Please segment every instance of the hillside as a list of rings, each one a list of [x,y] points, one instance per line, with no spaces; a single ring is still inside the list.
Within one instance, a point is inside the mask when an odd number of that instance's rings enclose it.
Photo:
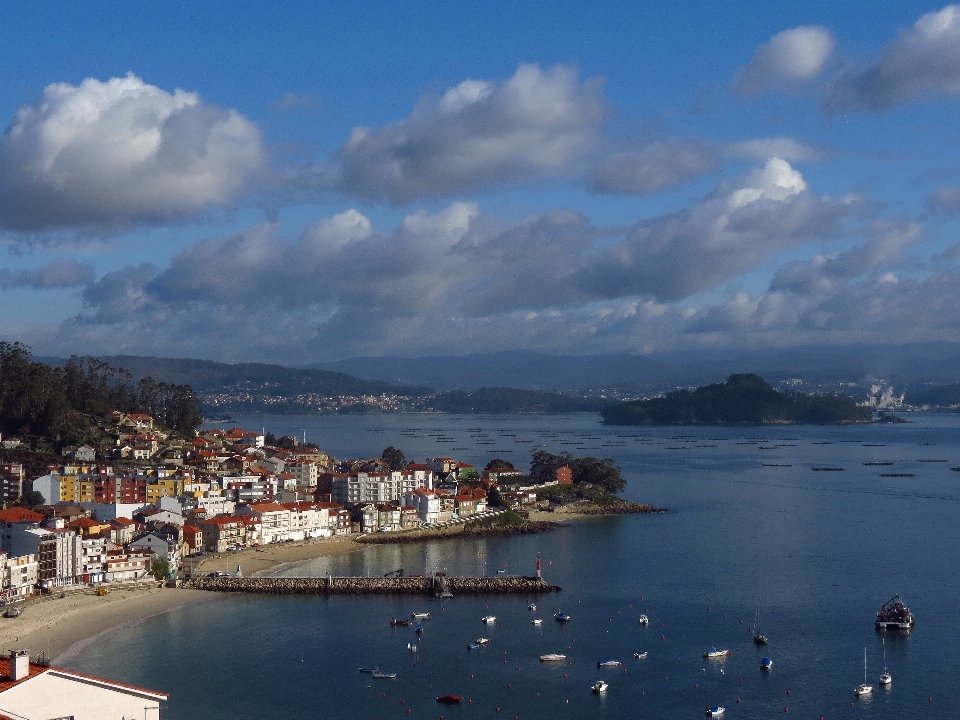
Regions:
[[[596,400],[572,397],[557,394],[498,387],[485,387],[472,392],[452,391],[441,393],[428,401],[429,406],[436,411],[455,413],[465,413],[548,414],[582,412],[597,412],[607,404]]]
[[[624,403],[601,410],[604,423],[619,425],[752,425],[775,424],[830,424],[871,422],[871,413],[868,408],[860,407],[849,397],[837,394],[780,393],[756,374],[734,374],[726,382],[700,387],[693,391],[681,390],[651,399]]]

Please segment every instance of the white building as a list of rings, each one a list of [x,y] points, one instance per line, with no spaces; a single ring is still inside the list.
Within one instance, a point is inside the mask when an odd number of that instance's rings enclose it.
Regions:
[[[37,555],[24,555],[18,557],[0,556],[0,568],[2,568],[2,596],[6,600],[20,599],[31,594],[39,579],[39,567]]]
[[[428,470],[415,470],[378,473],[369,473],[361,472],[354,475],[335,475],[331,482],[331,501],[346,504],[397,502],[407,494],[419,488],[432,487],[432,473]]]
[[[260,543],[265,544],[283,541],[289,539],[291,511],[281,505],[270,501],[260,503],[252,503],[248,505],[239,505],[236,509],[236,514],[250,516],[259,521],[261,526],[260,533]]]
[[[290,512],[289,527],[289,539],[299,541],[310,538],[329,537],[333,535],[330,520],[330,510],[315,503],[307,501],[282,503],[282,505]]]
[[[297,481],[297,488],[302,491],[309,492],[316,488],[318,481],[319,470],[318,466],[315,462],[307,461],[298,461],[288,465],[286,471],[294,475]]]
[[[426,488],[420,488],[408,493],[404,496],[404,504],[416,509],[418,517],[423,524],[433,524],[437,522],[440,514],[441,506],[440,499],[436,491]]]
[[[124,718],[148,718],[152,720],[160,717],[161,708],[169,698],[165,693],[113,682],[108,680],[57,668],[31,664],[26,650],[11,650],[9,658],[0,658],[0,716],[27,720],[69,719],[74,720],[120,720]]]

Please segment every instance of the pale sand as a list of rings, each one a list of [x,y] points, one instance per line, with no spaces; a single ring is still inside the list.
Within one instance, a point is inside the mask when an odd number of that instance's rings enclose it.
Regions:
[[[200,565],[197,572],[202,573],[217,571],[234,573],[239,565],[242,575],[248,577],[263,574],[280,566],[326,556],[362,550],[367,546],[356,542],[350,537],[336,537],[296,543],[278,543],[212,556]]]
[[[26,649],[34,659],[42,652],[49,659],[55,659],[76,644],[96,638],[101,633],[197,602],[214,599],[216,595],[205,591],[165,588],[158,588],[155,582],[148,587],[113,589],[104,597],[97,596],[92,588],[70,591],[61,599],[58,593],[22,603],[22,615],[17,618],[0,617],[0,646],[5,654],[11,649]]]

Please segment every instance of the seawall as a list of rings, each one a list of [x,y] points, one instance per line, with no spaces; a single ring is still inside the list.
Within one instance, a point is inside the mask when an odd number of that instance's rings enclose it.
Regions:
[[[202,577],[183,580],[180,587],[221,592],[236,592],[270,594],[363,595],[432,595],[442,590],[458,595],[509,594],[536,594],[557,592],[562,589],[535,577],[456,577],[444,576],[439,578],[428,577],[412,578],[342,577],[300,578],[284,577],[255,577],[247,578],[225,577]]]

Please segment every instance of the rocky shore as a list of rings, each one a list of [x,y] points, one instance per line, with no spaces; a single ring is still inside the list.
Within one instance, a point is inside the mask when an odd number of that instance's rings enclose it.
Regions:
[[[428,540],[479,537],[504,536],[541,533],[561,527],[564,523],[556,521],[541,521],[521,520],[513,523],[493,524],[467,523],[436,529],[428,529],[366,535],[356,539],[357,543],[378,544],[399,544],[420,542]]]
[[[247,578],[225,577],[204,577],[187,579],[180,584],[182,588],[220,592],[235,592],[263,594],[370,595],[403,594],[408,595],[434,595],[442,589],[457,594],[523,594],[557,592],[561,589],[535,577],[439,577],[403,577],[399,578],[369,577],[325,577],[317,578],[261,577]]]

